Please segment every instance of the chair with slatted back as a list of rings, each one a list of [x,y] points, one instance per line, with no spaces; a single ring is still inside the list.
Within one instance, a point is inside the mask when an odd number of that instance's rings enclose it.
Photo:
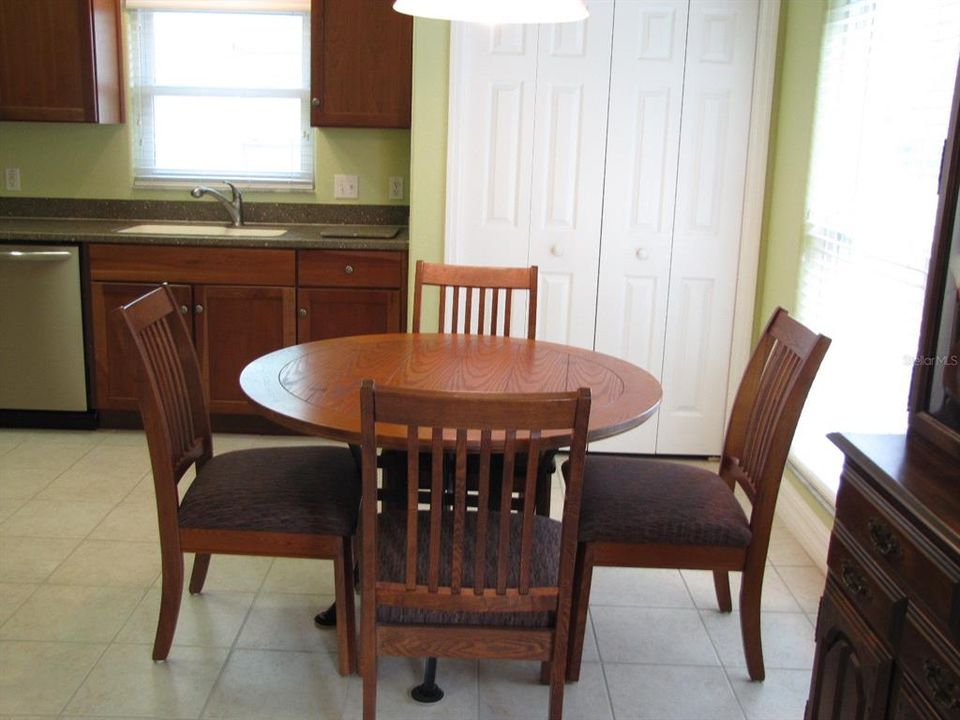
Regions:
[[[413,332],[421,332],[422,295],[425,286],[435,286],[439,288],[438,330],[442,332],[509,336],[515,292],[527,292],[527,326],[526,335],[530,340],[536,337],[538,266],[525,268],[485,267],[429,263],[419,260],[416,265],[414,299]]]
[[[740,621],[748,671],[753,681],[765,678],[760,629],[760,598],[765,564],[778,490],[792,438],[808,391],[831,340],[823,335],[816,335],[779,308],[771,319],[748,364],[734,402],[718,473],[687,465],[623,455],[589,455],[586,460],[575,586],[568,679],[578,680],[593,568],[599,566],[673,568],[713,570],[719,608],[726,613],[732,610],[728,571],[741,571]],[[734,495],[735,486],[740,487],[750,504],[749,518]]]
[[[164,660],[170,652],[181,602],[184,570],[183,553],[195,552],[189,592],[201,593],[212,553],[330,559],[334,560],[336,602],[342,610],[337,620],[338,670],[346,676],[356,668],[356,650],[352,572],[352,539],[359,511],[360,479],[356,461],[347,447],[282,447],[244,450],[213,455],[207,398],[202,384],[198,360],[187,329],[170,290],[165,285],[118,309],[118,319],[127,330],[138,365],[139,403],[150,454],[158,512],[162,563],[162,599],[153,652],[154,660]],[[193,465],[197,472],[180,500],[178,484]]]
[[[377,510],[376,503],[363,503],[361,525],[361,670],[363,677],[363,718],[373,720],[376,715],[377,656],[381,655],[539,659],[551,685],[549,718],[561,718],[566,660],[566,647],[590,396],[588,389],[570,393],[528,394],[438,393],[379,387],[365,380],[361,388],[362,469],[364,497],[375,497],[377,485],[377,422],[406,427],[406,456],[411,459],[406,477],[407,508]],[[529,491],[536,482],[536,463],[529,463],[525,476],[516,479],[513,465],[522,451],[532,457],[569,443],[570,453],[562,522],[535,514],[532,491],[518,512],[513,510],[505,492],[500,508],[492,509],[487,501],[494,480],[491,459],[495,451],[503,456],[501,480],[508,490],[515,481],[525,483]],[[477,454],[480,502],[473,508],[466,503],[468,452]],[[416,504],[421,466],[417,456],[428,453],[430,457],[428,504]],[[445,455],[454,454],[454,500],[451,507],[443,497]]]

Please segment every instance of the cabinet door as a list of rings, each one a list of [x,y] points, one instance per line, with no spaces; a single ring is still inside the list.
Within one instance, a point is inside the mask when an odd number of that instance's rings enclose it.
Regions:
[[[119,0],[0,0],[0,120],[25,120],[71,122],[123,122],[123,107],[119,68]]]
[[[299,342],[354,335],[396,332],[402,331],[400,291],[377,289],[301,289],[298,293],[298,338]]]
[[[915,687],[910,679],[898,671],[895,684],[896,685],[890,705],[889,720],[932,720],[941,717],[924,698],[919,690]]]
[[[138,410],[136,381],[137,375],[137,363],[128,344],[126,332],[118,322],[114,310],[156,288],[158,284],[143,284],[100,282],[91,282],[91,299],[95,390],[94,395],[95,408],[99,410]],[[186,285],[169,285],[192,333],[191,295],[191,287]]]
[[[885,714],[892,663],[891,656],[842,596],[841,591],[829,583],[821,602],[816,634],[817,644],[806,720],[881,720]]]
[[[312,98],[311,123],[315,126],[382,127],[410,127],[412,73],[412,17],[393,11],[391,0],[311,0],[311,86]]]
[[[295,290],[291,287],[249,287],[207,285],[194,287],[195,338],[202,372],[209,394],[211,413],[250,413],[251,409],[240,388],[238,380],[241,371],[253,359],[296,342],[295,305]]]

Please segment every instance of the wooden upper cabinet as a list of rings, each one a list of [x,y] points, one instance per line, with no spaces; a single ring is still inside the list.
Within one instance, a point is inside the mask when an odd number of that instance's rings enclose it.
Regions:
[[[112,123],[124,122],[124,112],[120,52],[120,0],[0,0],[0,120]]]
[[[311,90],[312,96],[311,125],[318,126],[405,128],[410,126],[412,55],[412,17],[392,10],[392,0],[311,0]]]

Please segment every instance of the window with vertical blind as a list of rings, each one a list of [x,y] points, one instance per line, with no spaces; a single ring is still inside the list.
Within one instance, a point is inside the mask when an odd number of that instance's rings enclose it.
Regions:
[[[833,339],[801,418],[791,455],[792,465],[831,498],[835,493],[843,457],[824,436],[829,432],[903,433],[906,429],[909,383],[916,352],[937,200],[938,176],[960,46],[960,0],[925,0],[919,3],[896,0],[829,0],[821,53],[797,312],[800,320]]]
[[[253,0],[129,0],[130,76],[134,125],[134,183],[151,185],[224,178],[259,187],[312,187],[314,156],[309,116],[309,2]]]

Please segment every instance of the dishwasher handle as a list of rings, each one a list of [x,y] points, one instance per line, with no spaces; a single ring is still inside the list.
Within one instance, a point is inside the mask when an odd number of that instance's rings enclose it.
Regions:
[[[68,260],[72,253],[68,250],[30,250],[26,251],[16,250],[0,250],[0,262],[62,262]]]

